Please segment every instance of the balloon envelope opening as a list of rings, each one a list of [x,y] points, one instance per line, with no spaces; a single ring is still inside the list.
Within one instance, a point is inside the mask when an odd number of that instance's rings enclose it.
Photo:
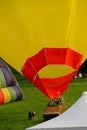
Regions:
[[[56,78],[67,75],[73,72],[74,70],[74,69],[68,66],[64,65],[59,65],[61,64],[57,65],[53,64],[52,65],[48,65],[43,68],[38,72],[38,76],[41,78]]]

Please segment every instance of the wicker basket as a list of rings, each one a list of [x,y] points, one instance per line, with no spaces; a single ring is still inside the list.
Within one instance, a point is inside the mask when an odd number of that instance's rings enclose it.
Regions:
[[[53,118],[60,115],[60,114],[64,112],[64,107],[62,105],[59,105],[55,106],[47,106],[44,111],[43,116],[43,117],[45,121]]]

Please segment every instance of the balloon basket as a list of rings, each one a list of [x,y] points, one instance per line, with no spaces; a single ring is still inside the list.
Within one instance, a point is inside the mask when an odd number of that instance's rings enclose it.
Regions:
[[[55,104],[55,100],[51,100],[47,105],[45,109],[44,110],[43,117],[45,121],[53,118],[57,116],[58,116],[64,112],[64,107],[62,103],[58,102],[58,104]]]

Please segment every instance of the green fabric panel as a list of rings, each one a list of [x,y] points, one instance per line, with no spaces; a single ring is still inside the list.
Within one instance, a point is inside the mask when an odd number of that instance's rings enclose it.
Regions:
[[[6,83],[4,75],[1,69],[0,70],[0,88],[5,88],[6,87]]]
[[[9,92],[10,92],[11,98],[11,102],[16,101],[17,97],[17,95],[15,91],[12,87],[7,87]]]

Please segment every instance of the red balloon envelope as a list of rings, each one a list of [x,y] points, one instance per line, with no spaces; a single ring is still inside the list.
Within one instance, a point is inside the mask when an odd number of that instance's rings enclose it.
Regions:
[[[82,55],[68,48],[43,48],[40,52],[33,56],[28,59],[27,60],[22,69],[22,71],[26,78],[28,79],[37,87],[46,95],[51,99],[60,97],[64,92],[70,83],[73,79],[75,75],[76,74],[82,60]],[[55,71],[56,73],[61,73],[61,70],[57,72],[58,66],[60,70],[61,65],[62,67],[63,72],[62,75],[60,76],[56,74],[56,76],[54,77],[51,76],[51,78],[49,77],[44,77],[45,75],[44,73],[43,78],[41,76],[39,72],[44,69],[46,69],[46,67],[50,69],[50,65],[51,67],[55,67],[56,70]],[[68,70],[67,71],[67,72],[68,73],[64,73],[64,71]],[[54,73],[53,71],[51,74]]]

